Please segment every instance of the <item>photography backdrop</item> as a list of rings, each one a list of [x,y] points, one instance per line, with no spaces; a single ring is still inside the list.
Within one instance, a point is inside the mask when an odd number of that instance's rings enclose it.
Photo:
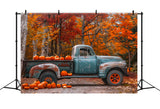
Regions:
[[[99,2],[95,1],[92,2],[84,0],[80,2],[76,3],[72,0],[68,1],[61,1],[61,5],[59,1],[47,1],[45,4],[44,1],[40,1],[37,6],[37,1],[32,1],[24,2],[20,0],[13,1],[9,1],[3,1],[0,8],[2,13],[4,17],[0,17],[1,23],[1,35],[6,36],[6,32],[9,37],[3,37],[3,40],[0,40],[1,50],[7,52],[0,54],[1,57],[10,57],[10,62],[6,61],[6,58],[1,58],[2,63],[1,64],[1,71],[6,73],[0,73],[0,86],[2,87],[9,82],[15,78],[15,74],[12,74],[15,69],[15,26],[15,11],[22,12],[26,9],[30,12],[51,12],[55,12],[59,9],[64,12],[86,12],[86,8],[90,12],[94,12],[95,8],[100,12],[116,12],[131,12],[133,9],[136,12],[143,12],[144,14],[144,70],[145,74],[144,75],[145,79],[153,84],[159,88],[159,79],[160,73],[157,73],[157,68],[159,68],[159,63],[160,59],[158,58],[160,53],[159,48],[160,44],[159,43],[160,37],[158,37],[159,31],[159,27],[160,23],[159,20],[160,14],[157,14],[160,9],[158,0],[149,1],[143,0],[142,1],[136,0],[133,2],[126,0],[118,1],[120,0],[112,1],[107,1],[99,0]],[[50,108],[50,105],[35,105],[35,103],[41,103],[42,99],[48,99],[46,103],[51,104],[55,101],[57,109],[60,106],[65,109],[69,102],[65,102],[69,100],[73,102],[70,108],[75,109],[75,107],[79,109],[84,108],[94,108],[92,109],[102,108],[106,107],[106,101],[108,108],[113,108],[113,106],[116,108],[122,107],[125,109],[134,109],[138,107],[141,108],[152,108],[159,109],[159,92],[153,89],[140,91],[138,94],[131,95],[129,94],[90,94],[89,95],[83,94],[59,94],[55,95],[51,94],[38,94],[33,96],[32,94],[22,94],[18,91],[14,91],[6,89],[1,91],[0,99],[1,103],[1,107],[11,108],[15,108],[22,109],[20,108],[28,109],[28,106],[24,106],[26,102],[30,101],[30,106],[41,109],[46,108]],[[112,102],[116,99],[120,99],[119,102]],[[6,20],[10,25],[10,26],[6,25]],[[8,40],[7,44],[4,40]],[[79,105],[80,101],[83,105]],[[92,106],[91,104],[87,102],[92,102]],[[138,36],[138,42],[140,39]],[[19,57],[21,54],[19,51]],[[123,105],[125,100],[125,106]],[[7,105],[9,101],[10,105]],[[139,25],[139,19],[138,21],[138,26]],[[139,67],[138,71],[141,69]],[[140,31],[140,28],[137,29]],[[140,54],[137,55],[140,57]],[[19,35],[20,37],[20,30]],[[140,36],[140,34],[137,35]]]
[[[133,93],[137,92],[137,13],[127,13],[62,13],[28,13],[27,14],[23,13],[21,15],[21,47],[22,47],[21,51],[22,65],[24,60],[34,60],[33,57],[38,55],[39,56],[45,56],[46,58],[57,55],[60,57],[64,57],[68,55],[72,56],[71,55],[72,51],[72,47],[76,45],[83,44],[88,45],[92,47],[96,55],[101,56],[99,55],[106,56],[118,56],[127,62],[128,72],[129,77],[124,77],[124,80],[122,84],[122,87],[118,86],[113,87],[113,91],[107,91],[115,93],[114,89],[115,90],[119,90],[119,93]],[[22,69],[22,77],[26,77],[27,73],[29,74],[28,68],[25,68],[25,64]],[[21,78],[23,84],[27,79],[30,84],[30,80],[26,78]],[[89,80],[94,83],[94,79]],[[103,90],[109,90],[109,87]],[[72,78],[71,81],[75,81]],[[83,68],[89,70],[88,68]],[[30,63],[28,62],[27,66]],[[114,58],[112,61],[114,62]],[[106,91],[102,91],[103,93]],[[81,88],[78,89],[81,90]],[[98,60],[97,63],[98,65]],[[41,64],[43,63],[38,63]],[[87,85],[87,80],[86,83]]]

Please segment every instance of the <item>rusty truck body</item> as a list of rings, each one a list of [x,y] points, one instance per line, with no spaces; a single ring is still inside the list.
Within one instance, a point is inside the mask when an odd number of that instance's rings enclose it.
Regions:
[[[91,46],[87,45],[77,45],[72,48],[72,60],[27,60],[22,63],[24,63],[23,66],[24,77],[33,78],[37,78],[41,81],[47,80],[45,81],[51,82],[53,81],[57,83],[57,81],[61,79],[78,78],[100,78],[106,83],[109,85],[119,85],[121,84],[123,80],[123,76],[125,76],[127,75],[127,71],[126,62],[121,58],[117,56],[97,56]],[[73,74],[72,76],[61,76],[60,73],[63,69],[64,70]]]

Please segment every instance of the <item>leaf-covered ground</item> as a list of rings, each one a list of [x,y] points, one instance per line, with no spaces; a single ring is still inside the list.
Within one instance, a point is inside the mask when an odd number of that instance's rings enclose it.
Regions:
[[[122,85],[118,86],[111,86],[105,85],[101,79],[97,78],[81,78],[63,79],[58,81],[59,84],[64,84],[62,83],[71,84],[72,86],[72,88],[64,88],[66,89],[61,88],[47,89],[42,89],[36,90],[32,89],[26,90],[22,89],[21,92],[24,93],[137,93],[137,74],[133,72],[130,72],[128,77],[125,76],[123,81]],[[27,83],[30,84],[37,79],[31,78],[21,78],[21,82],[23,83]]]

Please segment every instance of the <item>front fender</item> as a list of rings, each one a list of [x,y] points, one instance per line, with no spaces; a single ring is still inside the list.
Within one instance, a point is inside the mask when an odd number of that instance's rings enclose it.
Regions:
[[[126,64],[126,62],[124,61],[119,61],[117,62],[110,62],[104,63],[99,66],[99,77],[104,78],[105,78],[109,71],[113,68],[118,68],[122,69],[125,68]]]
[[[46,70],[50,70],[54,72],[57,76],[59,79],[60,77],[60,70],[58,66],[54,64],[50,63],[44,63],[46,64],[41,64],[34,66],[30,69],[29,76],[29,77],[38,78],[39,78],[39,77],[42,72],[42,71]]]

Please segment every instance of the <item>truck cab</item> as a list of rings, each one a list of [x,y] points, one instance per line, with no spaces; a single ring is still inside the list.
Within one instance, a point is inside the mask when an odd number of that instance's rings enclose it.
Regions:
[[[73,47],[72,52],[73,61],[75,66],[74,67],[74,73],[77,74],[98,74],[98,62],[97,57],[94,52],[92,48],[90,46],[84,45],[77,45]]]
[[[28,73],[29,77],[32,77],[37,78],[41,81],[47,80],[49,82],[53,82],[51,81],[58,82],[56,81],[62,79],[79,78],[101,78],[104,82],[105,83],[109,85],[119,85],[121,84],[123,80],[123,76],[125,76],[127,75],[127,71],[126,62],[121,58],[117,56],[97,56],[94,51],[92,47],[88,45],[75,45],[72,49],[72,60],[69,61],[63,60],[39,61],[41,60],[35,61],[27,61],[23,63],[26,63],[25,68],[26,69],[25,72]],[[70,76],[62,76],[61,77],[60,72],[64,70],[68,71],[66,72],[70,72],[74,75]],[[45,79],[48,78],[50,79]]]

